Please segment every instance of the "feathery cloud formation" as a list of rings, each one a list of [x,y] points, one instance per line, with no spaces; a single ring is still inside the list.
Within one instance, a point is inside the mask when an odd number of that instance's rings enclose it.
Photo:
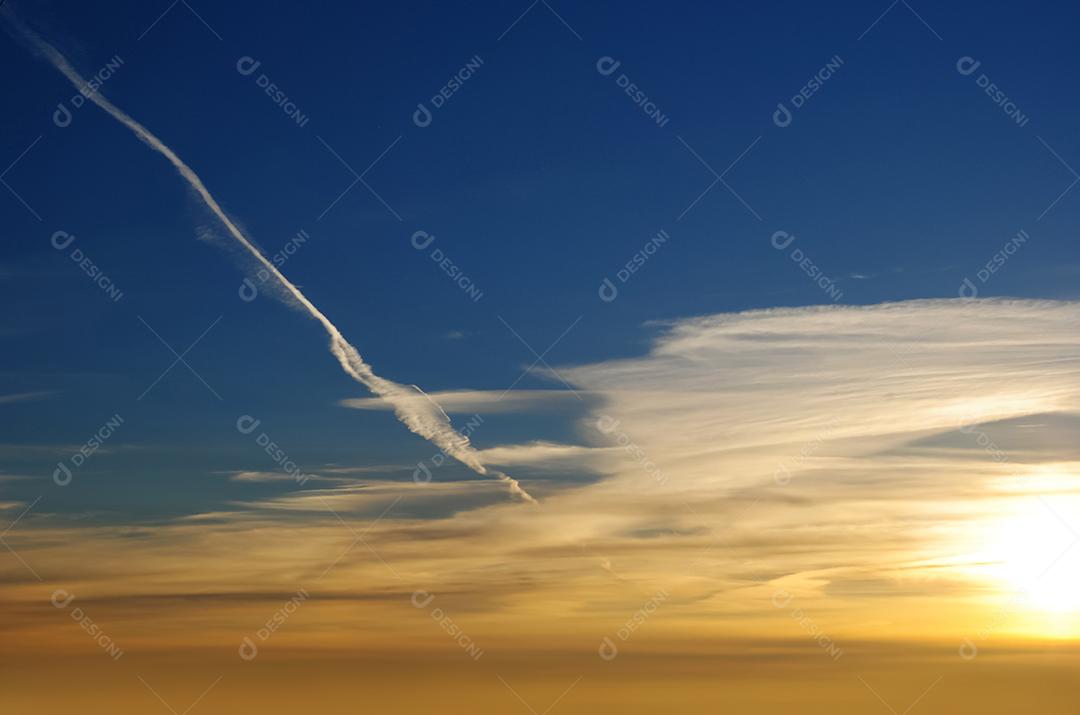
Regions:
[[[467,438],[453,429],[445,412],[416,385],[402,385],[377,375],[331,321],[292,283],[261,252],[227,215],[196,173],[155,135],[108,100],[98,90],[85,93],[89,99],[133,132],[138,138],[167,159],[190,185],[233,237],[297,306],[322,325],[330,339],[330,351],[348,375],[391,405],[398,419],[413,432],[428,440],[480,475],[491,475],[508,485],[512,493],[528,502],[535,501],[514,479],[502,472],[489,470],[482,462]],[[59,51],[9,12],[6,16],[24,38],[51,63],[79,90],[88,86],[86,81]]]

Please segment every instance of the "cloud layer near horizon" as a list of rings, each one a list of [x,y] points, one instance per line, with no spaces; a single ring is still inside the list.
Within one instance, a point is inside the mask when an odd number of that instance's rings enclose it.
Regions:
[[[1017,553],[993,550],[993,533],[1023,512],[1066,533],[1080,525],[1076,500],[1080,455],[1073,438],[1080,408],[1080,303],[996,301],[917,301],[872,306],[787,309],[707,316],[667,323],[646,355],[558,369],[561,377],[597,401],[580,424],[578,444],[539,442],[493,446],[481,452],[484,462],[595,477],[547,481],[541,510],[498,501],[498,485],[481,481],[416,483],[358,478],[245,502],[161,526],[75,528],[29,520],[11,541],[45,579],[91,598],[135,639],[142,620],[172,608],[178,622],[204,621],[215,606],[226,613],[223,641],[244,630],[237,600],[193,608],[181,594],[204,594],[287,593],[303,587],[319,595],[283,643],[332,642],[331,623],[363,625],[390,643],[404,631],[439,646],[441,634],[427,619],[413,619],[407,595],[418,588],[440,595],[440,603],[480,642],[608,635],[660,590],[671,595],[644,629],[663,638],[801,637],[806,634],[773,601],[785,592],[832,637],[962,637],[984,630],[1018,585],[998,577],[1010,558],[1064,570],[1078,566],[1058,541],[1029,542]],[[7,563],[5,595],[18,601],[40,600],[44,588]],[[1040,615],[1021,610],[994,626],[995,634],[1043,634]],[[490,404],[496,392],[462,391],[469,406]],[[516,395],[516,409],[535,397],[542,406],[550,396]],[[120,603],[135,598],[141,608],[125,612]],[[244,617],[258,625],[261,610]]]

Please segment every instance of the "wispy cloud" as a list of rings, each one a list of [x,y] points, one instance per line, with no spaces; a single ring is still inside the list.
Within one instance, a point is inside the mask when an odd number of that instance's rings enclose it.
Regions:
[[[332,322],[292,283],[279,270],[225,212],[197,174],[171,149],[145,127],[116,106],[98,90],[85,95],[94,103],[130,130],[143,142],[166,158],[195,191],[252,260],[276,282],[290,302],[319,322],[329,336],[331,352],[348,375],[391,405],[398,419],[412,431],[435,444],[441,449],[479,474],[493,476],[508,485],[512,493],[529,502],[534,501],[515,479],[497,470],[489,470],[483,463],[467,438],[452,428],[449,418],[439,405],[415,385],[403,385],[378,376]],[[8,11],[3,14],[12,23],[22,36],[78,89],[88,86],[86,81],[59,51]]]
[[[129,533],[119,528],[75,528],[36,521],[14,531],[38,545],[28,557],[41,573],[74,573],[72,587],[100,594],[244,593],[254,581],[273,593],[315,581],[336,558],[340,560],[312,592],[355,593],[360,583],[371,597],[418,588],[449,595],[441,603],[470,614],[470,634],[495,642],[511,633],[519,640],[578,642],[583,634],[613,632],[660,588],[670,595],[647,629],[688,650],[705,638],[802,637],[797,622],[779,616],[772,596],[782,589],[833,636],[958,638],[993,621],[1014,590],[995,575],[1010,558],[987,548],[1011,516],[1047,497],[1065,522],[1080,521],[1077,481],[1080,458],[1074,439],[1080,404],[1080,304],[1030,301],[918,301],[874,306],[758,311],[671,321],[639,357],[557,368],[565,379],[598,399],[578,421],[579,444],[540,442],[494,446],[480,454],[483,461],[545,472],[543,509],[523,510],[499,500],[499,484],[486,480],[420,483],[364,475],[364,483],[331,484],[224,505],[213,512]],[[400,604],[358,612],[319,606],[317,597],[296,636],[300,643],[316,643],[344,624],[378,630]],[[1021,610],[1001,626],[1002,634],[1023,634],[1037,616]],[[386,646],[426,631],[400,619]],[[1056,555],[1036,546],[1021,559],[1040,564]],[[30,593],[30,583],[7,588],[11,596]],[[129,618],[160,618],[158,610]]]
[[[448,412],[463,414],[490,414],[520,412],[530,412],[571,407],[580,404],[581,397],[568,390],[517,390],[509,391],[455,390],[430,393],[428,395]],[[383,398],[351,398],[339,401],[342,406],[363,410],[394,410],[393,403]]]
[[[48,399],[57,394],[57,391],[32,391],[34,392],[12,393],[13,394],[0,395],[0,404],[18,403],[39,401]]]

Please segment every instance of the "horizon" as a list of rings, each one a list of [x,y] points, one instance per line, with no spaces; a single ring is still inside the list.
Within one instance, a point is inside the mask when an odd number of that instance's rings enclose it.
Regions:
[[[383,712],[695,712],[720,706],[757,712],[1073,712],[1080,644],[1080,261],[1077,233],[1080,144],[1068,121],[1080,107],[1065,84],[1080,70],[1066,7],[963,3],[946,9],[909,3],[695,7],[638,5],[369,3],[270,12],[262,4],[0,2],[8,83],[0,198],[5,229],[0,278],[7,295],[0,451],[1,708],[5,712],[353,712],[359,704]]]

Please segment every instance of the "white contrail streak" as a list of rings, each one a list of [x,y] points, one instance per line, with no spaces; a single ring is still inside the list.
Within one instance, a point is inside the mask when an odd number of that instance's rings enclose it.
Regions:
[[[168,147],[145,127],[114,105],[98,91],[87,94],[89,99],[135,133],[138,138],[168,159],[233,236],[302,308],[323,326],[329,336],[329,348],[347,374],[392,405],[399,420],[413,432],[428,440],[478,474],[494,476],[508,485],[512,493],[529,502],[536,502],[513,478],[497,470],[486,468],[467,438],[453,429],[441,408],[416,386],[399,384],[378,376],[329,319],[292,283],[277,269],[229,218],[195,172]],[[80,91],[87,86],[86,81],[58,50],[9,13],[5,13],[22,35]]]

